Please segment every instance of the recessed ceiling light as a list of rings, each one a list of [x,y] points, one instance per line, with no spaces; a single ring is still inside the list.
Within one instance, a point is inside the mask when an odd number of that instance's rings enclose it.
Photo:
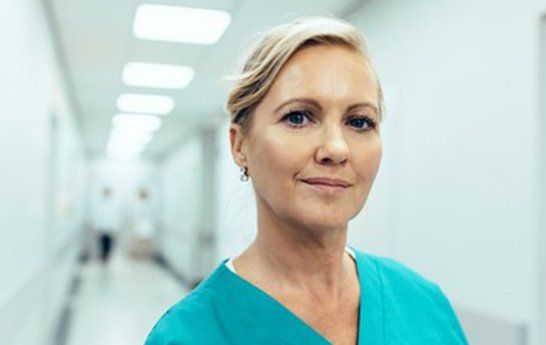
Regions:
[[[148,131],[152,132],[157,130],[161,125],[161,119],[157,116],[153,115],[137,114],[125,114],[121,113],[115,115],[112,120],[112,124],[115,128],[128,129],[135,130]]]
[[[117,106],[120,111],[131,113],[142,113],[164,115],[170,113],[174,107],[174,100],[170,97],[166,96],[142,94],[121,94],[117,100]]]
[[[148,132],[125,131],[118,129],[113,129],[110,134],[109,144],[120,144],[125,146],[130,145],[137,145],[135,146],[146,145],[152,138],[152,134]]]
[[[122,73],[122,79],[125,84],[132,86],[166,88],[173,88],[178,89],[186,87],[194,77],[194,69],[188,66],[148,63],[132,62],[126,64]]]
[[[146,146],[146,143],[136,143],[124,142],[116,140],[109,140],[108,144],[107,145],[107,151],[114,152],[121,152],[119,151],[128,152],[142,152]]]
[[[145,39],[188,43],[203,44],[213,44],[217,42],[230,23],[231,19],[230,14],[224,11],[208,9],[150,4],[143,4],[138,7],[136,13],[133,28],[133,33],[137,38]]]

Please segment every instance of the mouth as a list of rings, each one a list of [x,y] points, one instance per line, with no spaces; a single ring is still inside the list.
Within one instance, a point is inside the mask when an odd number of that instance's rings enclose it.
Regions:
[[[305,183],[313,185],[321,185],[325,186],[338,187],[347,188],[353,185],[344,180],[336,178],[318,177],[313,177],[315,178],[312,178],[300,179]]]
[[[333,196],[341,194],[351,186],[349,185],[344,185],[337,183],[333,183],[313,182],[305,180],[300,180],[312,190],[321,194],[328,195],[333,195]]]

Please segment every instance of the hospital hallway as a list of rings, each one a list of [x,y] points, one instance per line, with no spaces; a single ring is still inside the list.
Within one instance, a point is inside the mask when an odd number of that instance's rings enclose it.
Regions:
[[[546,2],[537,0],[381,1],[349,0],[0,0],[0,345],[142,345],[161,316],[214,272],[224,260],[241,254],[260,234],[261,248],[252,252],[247,267],[281,285],[282,264],[295,260],[302,269],[326,251],[325,239],[336,238],[366,255],[395,260],[441,289],[447,300],[430,298],[449,312],[442,325],[455,324],[471,345],[546,345]],[[370,269],[346,282],[381,281],[380,291],[395,290],[392,311],[419,319],[403,306],[407,304],[432,317],[435,312],[404,293],[398,285],[372,276],[381,269]],[[252,254],[279,259],[278,269],[257,269]],[[411,327],[396,328],[394,317],[390,326],[366,328],[378,334],[388,328],[423,336]],[[224,309],[218,320],[244,325]],[[308,248],[325,250],[303,262]],[[357,286],[347,283],[355,305]],[[330,320],[322,309],[309,315]],[[384,305],[363,312],[391,310]],[[293,70],[299,77],[283,78]],[[350,54],[345,45],[361,55]]]
[[[57,343],[61,345],[127,345],[140,344],[159,317],[171,306],[187,294],[188,290],[183,288],[181,283],[175,279],[173,275],[158,265],[146,260],[132,260],[118,253],[107,266],[97,261],[90,261],[82,265],[68,310],[68,315],[60,326]]]

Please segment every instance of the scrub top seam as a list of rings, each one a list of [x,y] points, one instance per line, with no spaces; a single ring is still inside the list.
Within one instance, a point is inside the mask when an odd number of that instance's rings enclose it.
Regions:
[[[380,268],[375,257],[371,259],[374,263],[375,268],[377,272],[380,288],[381,311],[381,323],[382,333],[381,337],[383,341],[383,344],[386,345],[387,341],[386,336],[387,336],[386,329],[386,313],[384,295],[384,283],[382,273]]]

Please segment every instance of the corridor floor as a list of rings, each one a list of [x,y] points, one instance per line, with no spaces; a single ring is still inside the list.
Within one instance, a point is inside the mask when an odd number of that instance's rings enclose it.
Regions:
[[[143,344],[146,336],[160,316],[172,305],[186,295],[188,291],[184,290],[176,280],[167,272],[157,265],[148,261],[137,261],[121,256],[115,256],[109,264],[104,267],[96,261],[92,261],[82,267],[81,286],[72,304],[72,315],[69,326],[66,345],[138,345]]]

